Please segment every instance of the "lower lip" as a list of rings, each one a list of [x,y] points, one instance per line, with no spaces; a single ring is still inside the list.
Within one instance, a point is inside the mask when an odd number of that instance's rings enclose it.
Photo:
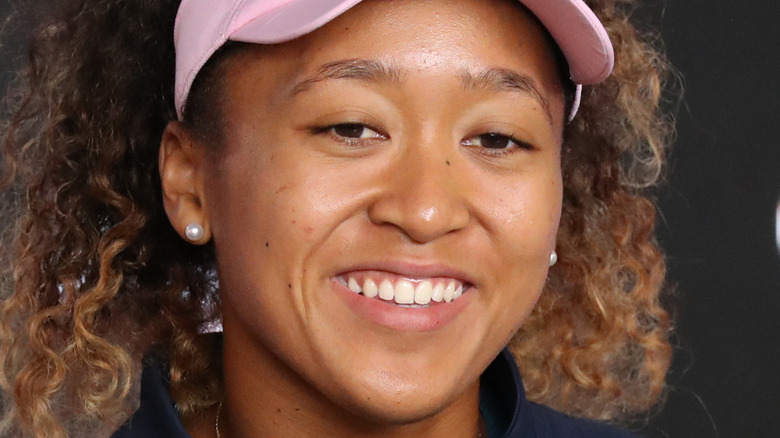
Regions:
[[[442,328],[457,318],[470,303],[474,294],[473,286],[457,299],[448,303],[438,303],[432,302],[428,307],[402,307],[374,298],[369,298],[350,290],[338,280],[332,279],[332,286],[337,296],[342,299],[351,310],[362,317],[378,325],[401,331],[430,331]]]

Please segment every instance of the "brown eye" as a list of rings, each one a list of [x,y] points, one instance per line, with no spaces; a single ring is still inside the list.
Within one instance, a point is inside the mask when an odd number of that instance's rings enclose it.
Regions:
[[[512,140],[509,137],[497,134],[485,134],[479,137],[482,146],[487,148],[494,149],[505,149],[512,146],[513,144]]]
[[[345,124],[339,124],[331,127],[331,132],[337,136],[340,137],[352,139],[360,139],[383,138],[382,135],[364,125],[355,123],[349,123]]]
[[[525,149],[532,149],[532,147],[526,143],[515,139],[513,137],[496,133],[487,133],[471,137],[463,141],[463,144],[469,146],[474,146],[494,150],[507,150],[516,148]]]

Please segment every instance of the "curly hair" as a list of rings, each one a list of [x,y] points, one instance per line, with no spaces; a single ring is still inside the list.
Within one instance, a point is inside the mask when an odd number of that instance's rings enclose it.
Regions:
[[[222,398],[220,337],[201,334],[203,325],[218,318],[219,299],[212,248],[186,245],[175,232],[163,213],[157,156],[161,135],[168,122],[177,119],[173,101],[174,57],[172,31],[179,0],[81,0],[58,3],[31,37],[28,60],[8,98],[7,120],[3,125],[3,174],[0,270],[0,385],[4,412],[0,431],[16,436],[67,436],[71,434],[109,434],[135,409],[141,360],[152,356],[163,360],[170,371],[172,395],[183,416],[196,415]],[[640,34],[628,20],[634,4],[631,0],[596,0],[589,2],[610,33],[616,52],[616,70],[606,82],[585,89],[579,116],[564,129],[564,202],[557,246],[561,261],[551,269],[546,287],[534,311],[510,344],[524,377],[529,398],[574,415],[616,422],[649,410],[662,395],[671,352],[668,341],[670,321],[660,301],[666,267],[653,235],[655,210],[651,189],[659,183],[671,122],[660,109],[667,66],[652,37]],[[204,135],[219,135],[221,123],[212,101],[219,87],[220,61],[232,51],[230,44],[217,53],[197,78],[183,118]]]

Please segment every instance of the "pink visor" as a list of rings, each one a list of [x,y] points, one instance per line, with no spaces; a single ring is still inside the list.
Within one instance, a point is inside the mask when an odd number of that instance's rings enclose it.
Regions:
[[[306,34],[324,25],[362,0],[182,0],[176,19],[174,34],[176,49],[175,104],[180,119],[190,89],[197,74],[210,57],[228,40],[261,44],[272,44],[285,42]],[[597,17],[582,0],[520,0],[540,21],[547,29],[562,51],[569,65],[571,79],[578,87],[570,118],[575,116],[579,103],[582,85],[593,84],[603,81],[611,72],[614,64],[613,48],[605,29]]]

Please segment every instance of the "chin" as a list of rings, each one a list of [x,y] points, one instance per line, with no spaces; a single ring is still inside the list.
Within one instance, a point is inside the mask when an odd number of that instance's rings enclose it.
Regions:
[[[422,375],[412,380],[399,378],[398,373],[391,373],[386,370],[374,370],[365,376],[352,379],[350,385],[343,384],[336,387],[332,399],[344,410],[353,414],[357,420],[374,426],[389,425],[399,426],[417,423],[437,416],[455,404],[468,401],[473,392],[473,399],[477,401],[478,387],[476,381],[470,385],[460,385],[458,378],[445,381],[428,376]],[[364,384],[355,388],[355,381],[363,380]]]
[[[365,422],[369,425],[380,426],[400,426],[418,423],[436,416],[446,410],[448,406],[452,405],[454,400],[441,396],[421,397],[419,393],[388,396],[389,395],[376,393],[373,397],[360,400],[354,400],[343,406],[355,416],[358,421]]]

